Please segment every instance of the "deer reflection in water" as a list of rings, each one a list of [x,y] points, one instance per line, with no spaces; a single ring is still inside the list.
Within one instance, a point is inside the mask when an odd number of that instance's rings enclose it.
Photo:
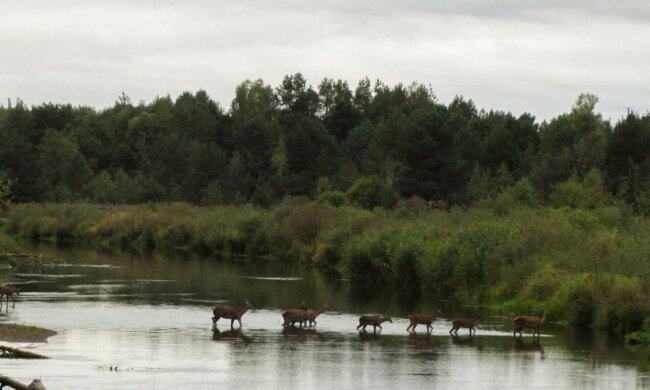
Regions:
[[[539,339],[540,338],[535,339],[530,343],[525,343],[523,338],[519,337],[514,339],[515,341],[515,351],[524,353],[531,352],[536,353],[534,352],[539,352],[542,360],[546,359],[545,358],[544,349]]]
[[[477,347],[475,344],[475,339],[470,335],[470,336],[466,338],[462,338],[455,334],[451,334],[452,342],[452,344],[458,347]]]
[[[322,341],[322,335],[312,328],[285,327],[282,330],[282,334],[286,341],[295,341],[299,342],[312,341]]]
[[[410,332],[408,338],[408,344],[416,348],[422,348],[427,349],[433,347],[433,341],[432,343],[433,338],[431,337],[430,333],[426,333],[421,336],[414,332]]]
[[[217,328],[213,328],[213,333],[212,340],[217,341],[234,342],[243,341],[244,343],[248,343],[252,342],[252,338],[245,335],[241,328],[228,330],[229,331],[221,331]]]

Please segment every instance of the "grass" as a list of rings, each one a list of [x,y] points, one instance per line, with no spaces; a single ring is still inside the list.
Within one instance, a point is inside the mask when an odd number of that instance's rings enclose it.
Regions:
[[[377,287],[415,298],[422,296],[455,297],[467,302],[498,306],[505,312],[516,314],[536,314],[542,309],[548,310],[548,318],[584,326],[598,326],[623,335],[639,329],[645,317],[650,316],[650,218],[634,215],[627,206],[606,206],[588,210],[582,209],[541,207],[510,207],[506,209],[486,207],[440,209],[439,205],[419,199],[401,200],[393,210],[365,210],[344,204],[336,206],[303,198],[290,198],[270,209],[246,205],[202,207],[181,203],[149,204],[134,206],[103,206],[84,204],[14,204],[5,215],[2,228],[10,235],[53,241],[71,241],[111,247],[127,247],[142,250],[180,250],[213,254],[216,258],[305,263],[336,271],[360,289]]]
[[[49,337],[56,335],[56,332],[51,330],[38,327],[16,324],[0,324],[0,340],[10,342],[46,342]]]

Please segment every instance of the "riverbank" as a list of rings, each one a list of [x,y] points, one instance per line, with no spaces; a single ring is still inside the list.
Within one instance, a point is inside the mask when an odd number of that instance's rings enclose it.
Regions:
[[[39,343],[46,342],[48,338],[58,334],[55,331],[38,327],[16,324],[10,324],[0,323],[0,341],[13,342],[22,342]]]
[[[634,215],[627,207],[609,206],[592,209],[495,207],[438,209],[434,204],[417,199],[400,202],[393,210],[377,209],[370,211],[347,206],[334,207],[300,198],[288,200],[270,209],[248,206],[201,207],[178,203],[131,206],[101,206],[85,204],[24,204],[12,206],[5,216],[3,229],[10,235],[59,242],[75,242],[110,248],[134,248],[141,251],[158,250],[189,251],[232,260],[303,263],[335,271],[350,281],[360,295],[388,289],[407,299],[416,299],[421,295],[458,298],[467,302],[495,306],[508,315],[539,313],[546,308],[549,320],[563,320],[575,325],[600,327],[621,335],[639,329],[650,310],[650,219]]]

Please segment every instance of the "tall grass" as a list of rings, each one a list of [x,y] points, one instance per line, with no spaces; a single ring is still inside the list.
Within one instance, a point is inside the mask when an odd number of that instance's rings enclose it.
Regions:
[[[417,199],[402,201],[391,211],[379,209],[371,211],[344,205],[336,206],[294,197],[270,209],[248,206],[226,206],[200,207],[182,203],[150,204],[135,206],[101,206],[82,204],[23,204],[11,206],[3,220],[3,229],[12,235],[48,240],[84,242],[104,246],[132,247],[141,250],[159,249],[196,251],[232,259],[262,258],[271,261],[301,262],[338,270],[358,288],[370,291],[389,289],[416,295],[420,294],[461,297],[466,300],[502,305],[509,312],[549,310],[549,317],[583,325],[594,325],[624,333],[639,327],[650,308],[650,219],[634,215],[625,207],[610,206],[588,210],[564,208],[512,208],[507,213],[491,208],[441,209],[439,205]]]

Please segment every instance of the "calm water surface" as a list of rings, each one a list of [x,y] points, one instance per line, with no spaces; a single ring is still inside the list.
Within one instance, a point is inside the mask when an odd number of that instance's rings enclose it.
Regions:
[[[1,272],[0,280],[22,285],[24,291],[14,309],[3,307],[0,321],[39,325],[59,332],[46,343],[12,343],[51,357],[48,361],[0,360],[0,372],[27,382],[40,376],[49,389],[190,389],[218,388],[383,389],[455,388],[472,389],[617,389],[650,388],[650,355],[646,349],[630,350],[601,334],[547,326],[538,345],[528,336],[519,341],[513,339],[511,321],[496,317],[486,317],[471,340],[464,331],[459,338],[449,337],[450,317],[478,315],[476,307],[457,307],[449,302],[424,301],[410,304],[386,290],[365,298],[351,291],[347,282],[309,270],[279,265],[226,264],[207,259],[101,253],[78,249],[31,246],[24,250],[42,254],[41,265],[25,259],[16,273]],[[332,310],[320,316],[316,329],[282,330],[281,308],[294,307],[304,300],[316,308],[326,301]],[[220,303],[242,304],[248,299],[257,309],[244,314],[242,330],[231,331],[229,321],[221,320],[217,331],[212,330],[210,306]],[[420,327],[416,335],[408,335],[406,315],[412,312],[432,312],[440,307],[444,313],[434,324],[433,335],[427,336]],[[395,322],[385,324],[380,335],[355,331],[359,313],[391,313]]]

